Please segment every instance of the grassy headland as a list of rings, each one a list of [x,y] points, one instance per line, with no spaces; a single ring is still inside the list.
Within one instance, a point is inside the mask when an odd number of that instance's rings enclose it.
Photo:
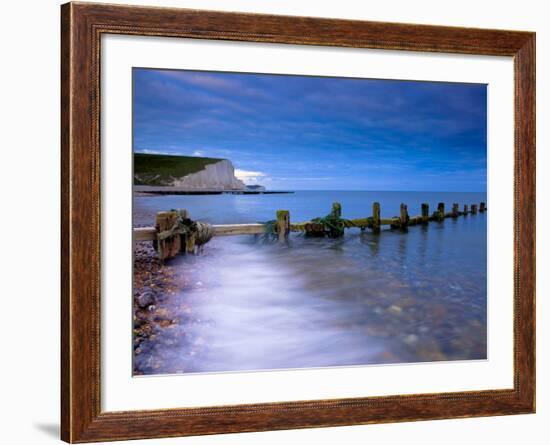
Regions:
[[[206,165],[216,163],[222,160],[218,158],[166,155],[138,153],[134,153],[134,185],[155,185],[159,186],[166,185],[170,185],[173,178],[178,178],[203,170]]]

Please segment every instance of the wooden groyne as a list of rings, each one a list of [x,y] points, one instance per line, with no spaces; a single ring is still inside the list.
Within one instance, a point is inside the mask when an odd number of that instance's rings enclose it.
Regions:
[[[372,216],[362,218],[348,219],[342,218],[342,207],[340,203],[334,202],[330,213],[323,218],[315,218],[310,221],[291,223],[289,210],[277,210],[276,219],[265,223],[212,225],[191,219],[187,210],[174,210],[157,213],[155,226],[133,228],[133,242],[153,241],[160,259],[171,258],[181,253],[194,253],[210,240],[214,236],[247,235],[258,235],[262,234],[271,235],[281,241],[285,241],[291,232],[301,232],[309,236],[326,236],[334,238],[344,236],[345,229],[358,228],[362,230],[370,229],[374,233],[380,233],[382,226],[388,226],[393,230],[407,231],[409,226],[421,225],[433,222],[442,222],[447,218],[453,218],[464,217],[487,211],[486,203],[466,205],[460,210],[458,202],[452,205],[451,211],[446,212],[445,203],[439,203],[436,210],[431,214],[427,203],[421,204],[421,215],[409,217],[407,205],[401,203],[399,215],[391,218],[381,218],[381,205],[377,202],[372,204]]]

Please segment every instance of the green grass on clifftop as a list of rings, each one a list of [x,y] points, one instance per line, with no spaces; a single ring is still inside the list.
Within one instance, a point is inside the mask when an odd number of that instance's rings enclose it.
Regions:
[[[165,155],[134,153],[134,185],[169,185],[174,178],[178,178],[203,170],[206,165],[215,163],[223,160],[216,158]]]

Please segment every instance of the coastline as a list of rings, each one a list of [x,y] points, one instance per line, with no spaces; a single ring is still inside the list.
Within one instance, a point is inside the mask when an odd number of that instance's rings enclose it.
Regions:
[[[180,329],[174,329],[183,323],[182,314],[175,311],[169,306],[171,297],[182,290],[186,280],[174,265],[161,263],[150,243],[138,243],[134,248],[133,309],[133,375],[142,375],[154,373],[164,365],[155,350],[158,350],[159,346],[180,343],[184,340],[184,332]]]
[[[172,323],[170,318],[163,319],[159,317],[157,305],[166,298],[166,291],[172,290],[174,283],[167,267],[160,264],[150,243],[142,243],[134,245],[133,305],[133,325],[134,375],[139,375],[145,373],[138,358],[140,354],[150,349],[149,344],[151,338],[158,334],[161,324],[168,325]]]
[[[133,375],[175,374],[189,372],[196,368],[196,364],[206,346],[201,338],[195,333],[194,327],[204,324],[189,299],[189,294],[203,287],[200,264],[186,261],[184,256],[161,263],[151,243],[138,243],[134,246],[133,307]]]
[[[134,195],[139,196],[162,195],[212,195],[231,194],[248,195],[271,194],[291,194],[295,191],[275,190],[262,190],[240,189],[193,189],[185,187],[171,186],[154,186],[134,185],[133,189]]]

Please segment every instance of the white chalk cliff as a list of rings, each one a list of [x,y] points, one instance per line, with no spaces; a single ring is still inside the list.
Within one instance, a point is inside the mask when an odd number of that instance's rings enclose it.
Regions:
[[[230,160],[222,160],[218,162],[206,165],[203,170],[190,174],[180,178],[175,178],[171,185],[182,189],[193,190],[241,190],[246,188],[245,184],[240,180],[235,177],[234,167]]]

